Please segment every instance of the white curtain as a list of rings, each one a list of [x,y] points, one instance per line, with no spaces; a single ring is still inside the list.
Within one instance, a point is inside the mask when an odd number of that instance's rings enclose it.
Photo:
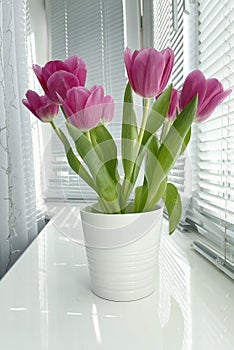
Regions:
[[[37,218],[34,175],[33,164],[33,155],[30,118],[28,113],[21,102],[28,87],[28,56],[27,51],[28,17],[26,0],[9,0],[0,2],[0,277],[6,272],[37,234]]]

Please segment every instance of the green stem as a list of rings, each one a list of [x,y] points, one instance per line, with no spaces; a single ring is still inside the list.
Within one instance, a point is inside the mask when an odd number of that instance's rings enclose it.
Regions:
[[[55,132],[64,146],[68,161],[68,162],[71,167],[87,184],[97,192],[96,186],[92,178],[86,170],[82,165],[73,152],[73,151],[69,143],[69,142],[64,134],[62,136],[62,132],[58,129],[53,121],[50,122],[50,123]],[[71,164],[72,161],[75,164]]]
[[[52,126],[57,135],[62,142],[63,142],[62,138],[61,137],[60,131],[59,130],[56,126],[54,122],[55,121],[51,121],[50,123]]]
[[[145,100],[144,98],[144,108],[142,122],[139,135],[138,138],[138,142],[140,147],[142,141],[146,125],[148,114],[149,105],[150,99],[146,98]]]
[[[60,108],[66,120],[68,119],[66,114],[62,105],[60,105]]]
[[[149,105],[150,99],[146,98],[145,100],[144,98],[144,105],[143,116],[139,134],[138,139],[138,143],[136,151],[136,156],[135,160],[136,162],[141,148],[141,144],[143,139],[144,134],[147,121]],[[123,202],[125,206],[126,204],[128,199],[134,185],[134,184],[131,183],[132,176],[135,168],[135,165],[133,165],[131,173],[130,178],[124,178],[122,186],[122,190]]]
[[[91,135],[90,136],[90,131],[86,131],[88,132],[85,132],[86,137],[87,137],[91,144],[92,144]]]
[[[160,141],[161,145],[164,141],[170,129],[171,125],[171,121],[170,119],[166,119],[164,123],[160,139]]]

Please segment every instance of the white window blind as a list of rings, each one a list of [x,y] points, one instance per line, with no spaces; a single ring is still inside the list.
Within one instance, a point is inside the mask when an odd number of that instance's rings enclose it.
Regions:
[[[118,0],[51,0],[47,2],[47,8],[49,23],[51,54],[51,59],[63,59],[75,54],[80,56],[85,62],[87,66],[87,81],[86,85],[88,88],[95,84],[104,85],[105,93],[111,95],[114,99],[116,103],[116,109],[118,109],[118,102],[122,102],[126,80],[125,70],[123,58],[123,54],[125,46],[123,0]],[[52,140],[52,169],[48,189],[47,198],[52,199],[93,199],[97,196],[68,166],[63,147],[54,134]],[[113,135],[119,137],[121,114],[117,112],[115,118],[110,127]],[[63,119],[60,115],[59,123],[63,123]]]
[[[195,223],[199,233],[204,237],[208,239],[211,245],[212,249],[214,248],[222,264],[226,262],[234,266],[234,94],[232,93],[216,110],[214,114],[206,121],[197,125],[194,155],[196,162],[194,184],[194,192],[192,204],[189,214],[189,218]],[[198,3],[198,21],[199,25],[198,44],[198,68],[203,71],[207,78],[215,77],[221,81],[226,89],[234,86],[234,81],[234,2],[231,0],[200,0]]]

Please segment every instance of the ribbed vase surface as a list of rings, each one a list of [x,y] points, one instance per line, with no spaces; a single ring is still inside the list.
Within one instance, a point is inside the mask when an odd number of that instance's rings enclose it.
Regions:
[[[86,253],[88,261],[92,288],[93,292],[97,295],[108,300],[121,301],[127,301],[136,300],[152,294],[155,288],[157,272],[158,256],[161,232],[162,220],[162,208],[150,212],[129,214],[107,214],[93,213],[91,207],[87,207],[81,211],[81,215],[86,247]]]

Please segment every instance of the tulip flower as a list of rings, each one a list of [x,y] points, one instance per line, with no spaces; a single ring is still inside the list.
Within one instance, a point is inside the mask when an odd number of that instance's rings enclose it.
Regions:
[[[168,108],[167,118],[172,120],[173,122],[176,118],[176,112],[180,113],[180,108],[179,104],[180,96],[181,92],[180,91],[173,88],[171,93],[169,109]]]
[[[222,103],[225,98],[231,93],[231,89],[224,91],[222,84],[216,79],[206,79],[202,72],[198,70],[195,70],[188,75],[184,83],[181,94],[180,103],[180,107],[182,110],[197,93],[198,95],[198,104],[197,113],[196,117],[197,121],[201,122],[207,119],[213,112],[218,105]]]
[[[153,48],[145,48],[138,51],[137,50],[133,52],[127,47],[124,54],[124,59],[125,63],[130,84],[134,91],[141,96],[146,98],[150,98],[159,95],[165,88],[167,84],[170,77],[174,62],[174,52],[169,48],[165,49],[160,52]]]
[[[33,65],[33,69],[43,89],[50,100],[55,103],[59,104],[59,99],[58,95],[64,99],[68,90],[73,87],[78,86],[84,86],[86,79],[86,68],[85,64],[81,58],[77,56],[72,56],[64,61],[56,60],[50,61],[42,68],[38,65]]]
[[[60,99],[65,112],[71,124],[72,124],[82,131],[86,131],[90,130],[94,128],[98,125],[101,120],[102,116],[104,95],[104,91],[103,87],[99,86],[95,86],[89,90],[84,87],[74,87],[69,89],[64,100],[63,101]]]
[[[173,88],[171,92],[170,101],[169,109],[168,110],[167,115],[167,119],[171,119],[169,120],[174,121],[176,118],[176,110],[179,114],[181,112],[179,104],[181,91],[178,90]],[[158,98],[160,95],[156,97]]]
[[[26,99],[21,100],[23,103],[37,118],[43,122],[51,122],[57,115],[59,110],[59,106],[51,102],[46,95],[42,96],[40,96],[35,92],[31,90],[28,90],[26,94]]]

